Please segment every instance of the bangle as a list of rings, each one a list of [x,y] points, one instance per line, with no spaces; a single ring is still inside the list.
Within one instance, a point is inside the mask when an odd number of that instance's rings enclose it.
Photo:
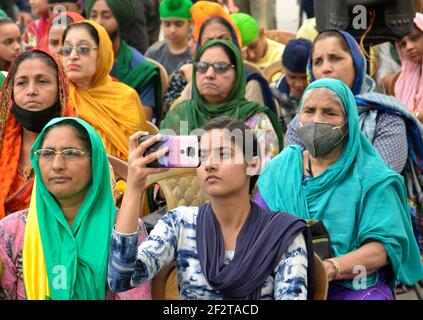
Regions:
[[[419,118],[419,112],[415,112],[417,113],[415,114],[416,118]]]
[[[332,259],[326,259],[326,261],[328,261],[333,265],[335,270],[335,274],[334,274],[333,278],[335,281],[340,273],[340,268],[339,264],[335,259],[331,258]]]

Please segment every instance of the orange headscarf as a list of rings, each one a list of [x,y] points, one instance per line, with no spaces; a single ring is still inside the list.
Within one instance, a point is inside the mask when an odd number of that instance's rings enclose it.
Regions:
[[[67,17],[71,18],[73,22],[76,22],[84,20],[83,16],[75,12],[71,12],[65,11],[67,12],[51,17],[49,20],[46,29],[47,30],[45,35],[39,42],[37,48],[43,50],[48,51],[48,37],[50,29],[54,19],[59,16]]]
[[[0,219],[10,213],[28,208],[31,195],[33,180],[32,178],[26,181],[18,174],[18,169],[22,140],[22,126],[10,111],[13,104],[13,83],[16,71],[16,63],[12,63],[8,75],[3,85],[0,103],[0,174],[1,178],[0,189]],[[50,57],[56,63],[58,71],[57,75],[60,106],[60,115],[65,116],[74,116],[73,110],[68,103],[68,84],[60,63],[49,53],[38,49],[33,49],[22,54],[22,56],[32,52],[40,52]],[[15,61],[20,60],[18,57]]]
[[[193,33],[194,39],[197,43],[199,40],[199,35],[201,27],[207,20],[213,16],[221,16],[230,23],[233,27],[236,33],[238,39],[238,43],[241,44],[242,40],[241,34],[237,25],[228,13],[224,9],[220,4],[214,2],[204,1],[198,1],[192,6],[190,10],[192,18],[194,24]]]
[[[91,124],[97,131],[101,137],[105,145],[108,154],[119,158],[126,161],[128,157],[128,146],[129,136],[137,131],[142,130],[146,131],[147,125],[145,113],[137,92],[130,87],[122,83],[113,81],[109,74],[112,68],[114,61],[114,57],[112,43],[105,29],[100,25],[92,21],[86,20],[72,24],[88,24],[95,28],[99,37],[98,55],[96,72],[91,82],[91,87],[87,89],[79,88],[69,80],[70,92],[70,102],[75,108],[77,116]],[[63,45],[63,37],[60,44]]]

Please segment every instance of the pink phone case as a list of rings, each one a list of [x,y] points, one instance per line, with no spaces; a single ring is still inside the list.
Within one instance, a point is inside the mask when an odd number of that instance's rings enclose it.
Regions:
[[[147,150],[146,153],[150,153],[155,152],[163,148],[168,147],[168,152],[163,156],[155,161],[151,162],[147,167],[176,168],[195,168],[200,165],[199,148],[199,138],[196,136],[176,136],[164,135],[162,140],[156,143]],[[139,140],[141,142],[148,140],[151,136],[144,136]]]

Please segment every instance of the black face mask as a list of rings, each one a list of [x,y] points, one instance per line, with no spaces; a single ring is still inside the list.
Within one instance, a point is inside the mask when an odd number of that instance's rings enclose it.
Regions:
[[[50,107],[44,110],[40,111],[31,111],[24,109],[20,107],[15,103],[13,105],[11,109],[11,113],[15,116],[19,123],[26,129],[33,132],[40,133],[46,124],[52,119],[56,117],[60,116],[59,109],[60,111],[60,101],[54,104]]]

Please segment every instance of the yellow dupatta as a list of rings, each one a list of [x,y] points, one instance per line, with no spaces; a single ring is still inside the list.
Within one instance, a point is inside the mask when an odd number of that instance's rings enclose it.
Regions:
[[[24,242],[22,256],[23,277],[26,299],[29,300],[43,300],[50,299],[50,293],[42,243],[39,229],[36,205],[36,197],[35,193],[36,187],[34,178],[34,185],[31,198],[29,211],[26,224],[24,236]]]
[[[126,161],[128,157],[128,137],[137,131],[147,129],[146,117],[142,104],[136,91],[130,87],[120,82],[113,81],[109,74],[112,68],[114,61],[112,43],[105,29],[95,22],[85,20],[76,23],[83,23],[88,24],[95,28],[99,37],[99,43],[97,65],[96,73],[93,77],[91,87],[88,89],[77,88],[70,80],[70,103],[74,107],[78,117],[85,120],[93,126],[99,134],[103,141],[108,154],[122,159]]]

